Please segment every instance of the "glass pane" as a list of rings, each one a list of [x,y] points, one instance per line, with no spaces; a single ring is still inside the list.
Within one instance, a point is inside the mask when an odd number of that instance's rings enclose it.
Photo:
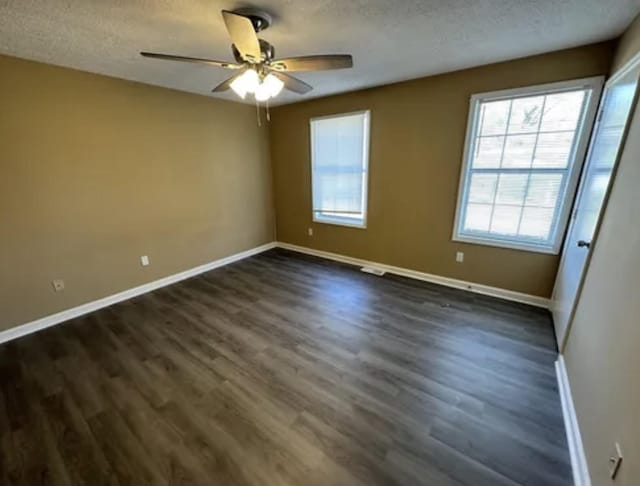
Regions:
[[[357,168],[361,171],[363,160],[363,146],[362,127],[358,126],[358,131],[354,133],[352,130],[341,132],[338,137],[338,158],[339,166],[351,169]]]
[[[471,179],[471,184],[470,182],[468,201],[472,203],[488,203],[492,204],[494,200],[498,174],[483,174],[473,173]]]
[[[563,174],[551,173],[544,173],[540,174],[532,173],[530,179],[525,205],[528,206],[554,208],[556,205],[563,177]]]
[[[553,221],[554,208],[545,208],[525,207],[523,211],[519,232],[520,236],[542,240],[548,240]]]
[[[620,142],[623,134],[623,130],[622,126],[610,126],[606,127],[601,127],[592,149],[592,163],[595,169],[612,169],[615,163]]]
[[[584,90],[547,95],[542,119],[540,129],[542,131],[556,131],[565,130],[572,131],[576,129],[585,95]]]
[[[507,121],[509,113],[510,100],[500,101],[482,103],[479,119],[480,128],[479,132],[481,136],[492,135],[502,135],[506,133]]]
[[[503,235],[516,235],[518,231],[518,227],[522,208],[515,206],[508,206],[496,205],[494,209],[491,221],[491,233]]]
[[[471,231],[477,231],[486,232],[489,230],[489,226],[491,215],[491,205],[479,204],[468,204],[465,217],[464,230]]]
[[[504,141],[504,137],[482,137],[477,139],[476,150],[473,158],[472,165],[473,168],[499,168]]]
[[[541,133],[539,136],[533,166],[537,168],[566,168],[568,164],[574,137],[574,132],[560,132],[558,133]]]
[[[607,116],[603,116],[601,122],[603,127],[619,127],[624,126],[627,120],[627,116],[629,111],[629,100],[633,99],[635,93],[636,85],[632,75],[625,75],[626,79],[618,84],[611,90],[608,93],[606,102]]]
[[[610,174],[607,172],[594,171],[589,178],[589,183],[585,190],[586,191],[582,208],[586,211],[591,211],[599,209],[601,207],[605,197],[608,186],[609,178]]]
[[[530,135],[509,135],[506,140],[503,160],[502,161],[502,167],[507,168],[530,168],[533,156],[536,139],[535,133]]]
[[[339,160],[338,141],[338,136],[328,130],[322,130],[318,127],[317,127],[314,134],[314,158],[313,162],[315,167],[317,168],[331,164],[335,164]]]
[[[313,142],[312,152],[313,158],[313,170],[312,174],[313,194],[313,207],[314,211],[337,212],[346,212],[363,213],[363,207],[364,179],[363,175],[365,162],[363,147],[365,114],[357,114],[340,117],[312,120]]]
[[[608,187],[610,176],[610,172],[593,172],[588,176],[588,180],[585,189],[585,193],[582,199],[582,203],[580,215],[580,219],[582,226],[592,232],[595,228],[606,193]],[[590,236],[588,232],[586,237]]]
[[[496,199],[496,204],[523,205],[524,201],[528,174],[524,173],[512,174],[506,174],[504,173],[500,175]]]
[[[521,98],[513,100],[509,122],[509,133],[526,133],[537,132],[542,111],[542,107],[544,96],[535,96],[533,97]]]
[[[605,94],[600,122],[594,140],[590,157],[587,163],[579,205],[578,216],[575,221],[573,238],[579,239],[590,240],[593,236],[606,192],[620,147],[626,121],[633,109],[633,103],[637,82],[636,75],[631,71],[613,85]]]
[[[364,115],[359,114],[313,121],[314,139],[314,167],[320,167],[330,166],[339,167],[361,168],[363,163],[363,129]]]
[[[354,173],[335,173],[333,172],[325,173],[314,171],[314,205],[316,210],[331,211],[362,212],[362,180],[363,182],[362,172]]]

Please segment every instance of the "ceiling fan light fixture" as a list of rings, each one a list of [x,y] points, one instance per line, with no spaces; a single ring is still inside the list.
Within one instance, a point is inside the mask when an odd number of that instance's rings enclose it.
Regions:
[[[278,95],[281,91],[284,85],[282,81],[272,74],[271,73],[267,75],[256,89],[255,92],[255,99],[260,102],[265,101]]]
[[[260,80],[257,72],[253,69],[247,69],[244,73],[233,81],[230,85],[234,92],[243,99],[245,98],[247,93],[252,93],[256,91],[260,84]]]
[[[271,25],[271,17],[260,10],[243,8],[234,11],[222,10],[222,16],[227,30],[232,42],[231,46],[236,62],[223,61],[170,54],[143,51],[139,53],[144,57],[157,59],[201,64],[235,70],[236,74],[221,82],[210,91],[214,93],[221,93],[231,88],[240,98],[245,99],[248,93],[254,93],[257,102],[266,101],[277,96],[284,89],[303,95],[312,90],[312,86],[288,74],[289,71],[317,71],[349,68],[353,67],[353,57],[347,54],[332,54],[303,56],[279,59],[275,59],[275,49],[271,44],[263,39],[258,38],[257,33]]]
[[[256,101],[262,102],[275,97],[281,92],[284,86],[284,82],[279,79],[275,76],[273,74],[269,73],[263,80],[260,85],[256,88],[255,93],[255,97]]]

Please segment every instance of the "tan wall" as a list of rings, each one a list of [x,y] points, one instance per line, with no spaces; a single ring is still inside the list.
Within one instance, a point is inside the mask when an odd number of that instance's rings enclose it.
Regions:
[[[282,241],[346,255],[546,297],[551,293],[558,262],[557,256],[452,242],[451,237],[470,96],[477,93],[604,74],[609,70],[614,43],[603,43],[558,52],[299,103],[273,109],[270,129],[277,221],[277,239]],[[368,218],[368,227],[364,230],[312,223],[311,211],[309,143],[309,117],[371,109],[371,143]],[[455,251],[465,251],[465,260],[462,265],[455,262]],[[307,237],[307,227],[314,227],[313,237]]]
[[[258,128],[253,107],[0,56],[0,329],[4,329],[256,246],[273,241],[273,215],[267,130]],[[51,279],[64,278],[67,290],[58,294],[52,292]],[[138,257],[149,254],[151,266],[142,268]]]
[[[640,51],[640,15],[638,15],[620,39],[615,53],[612,65],[612,73],[623,67],[630,59]]]
[[[608,459],[617,440],[621,445],[624,458],[620,473],[614,484],[618,486],[635,486],[640,484],[640,356],[637,349],[640,341],[640,227],[638,220],[640,205],[640,103],[636,109],[615,180],[572,325],[564,355],[571,389],[593,485],[598,486],[611,484],[607,473]],[[638,36],[638,21],[630,34]],[[625,36],[620,45],[624,48],[630,44]]]

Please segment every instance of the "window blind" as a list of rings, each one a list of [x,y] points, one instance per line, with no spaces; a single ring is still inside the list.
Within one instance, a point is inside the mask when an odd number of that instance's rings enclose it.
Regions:
[[[357,224],[364,224],[366,199],[368,128],[368,112],[364,112],[311,120],[312,158],[312,186],[314,219]]]

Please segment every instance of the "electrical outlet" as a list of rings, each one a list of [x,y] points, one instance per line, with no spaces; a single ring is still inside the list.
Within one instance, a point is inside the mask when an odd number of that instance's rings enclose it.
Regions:
[[[623,459],[622,452],[619,443],[616,442],[614,445],[614,450],[612,454],[609,459],[609,471],[611,479],[615,479],[617,475]]]
[[[456,255],[456,262],[461,263],[464,261],[464,253],[462,252],[457,252]]]
[[[146,255],[144,255],[140,257],[141,262],[142,266],[147,266],[150,264],[149,257]]]
[[[52,285],[54,289],[55,292],[61,292],[64,290],[65,286],[64,281],[61,279],[57,279],[52,281]]]
[[[309,227],[308,230],[308,236],[313,236],[313,228]]]

